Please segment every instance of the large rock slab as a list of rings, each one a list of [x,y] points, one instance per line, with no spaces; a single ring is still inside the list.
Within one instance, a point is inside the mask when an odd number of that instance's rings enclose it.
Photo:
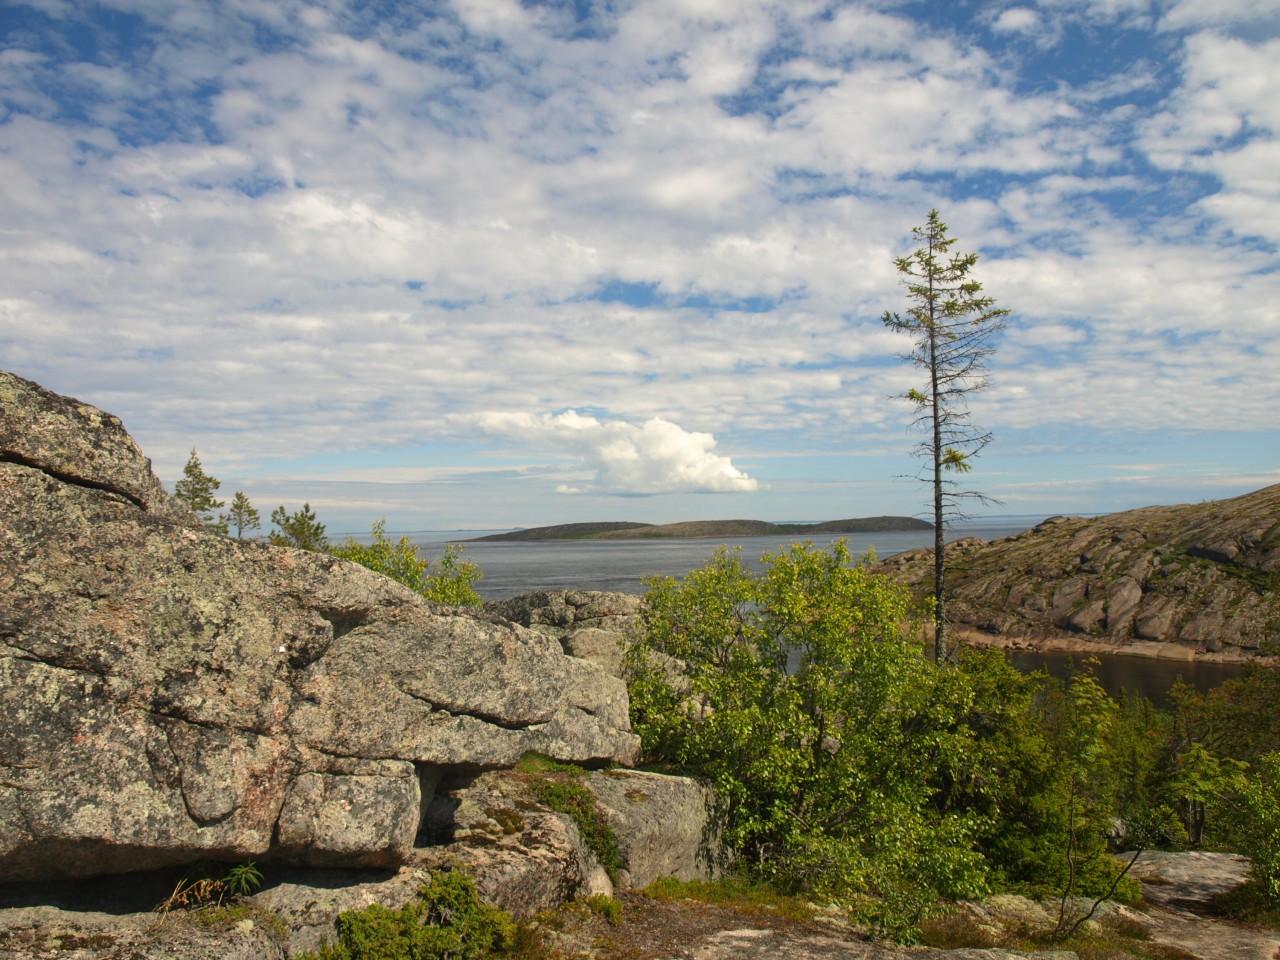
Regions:
[[[709,787],[693,779],[648,772],[615,769],[574,775],[493,771],[474,778],[453,778],[440,786],[424,818],[424,830],[434,843],[417,851],[417,862],[429,866],[461,864],[473,875],[486,899],[526,918],[572,899],[598,893],[613,894],[614,884],[568,814],[554,811],[539,800],[530,783],[545,777],[571,777],[592,794],[596,807],[615,834],[620,860],[616,878],[620,887],[643,888],[659,877],[709,880],[722,868],[722,852],[712,814],[714,796]]]
[[[1280,569],[1280,484],[1231,499],[1197,504],[1143,508],[1094,518],[1054,517],[1023,533],[989,543],[971,538],[947,545],[948,617],[958,629],[1047,646],[1069,644],[1072,649],[1112,650],[1166,643],[1176,653],[1220,659],[1242,659],[1280,652],[1280,594],[1276,590]],[[914,550],[883,560],[879,569],[907,583],[923,597],[932,589],[933,550]]]
[[[20,881],[148,869],[206,859],[268,858],[328,866],[395,867],[407,857],[426,802],[443,770],[501,768],[531,750],[578,763],[631,762],[639,746],[629,729],[625,686],[593,664],[565,655],[556,639],[482,613],[430,604],[397,583],[334,557],[230,539],[207,531],[166,493],[117,419],[0,371],[0,726],[0,879]]]
[[[694,779],[641,771],[619,769],[594,772],[585,782],[618,838],[623,868],[621,881],[624,886],[644,888],[660,877],[674,877],[681,880],[711,880],[722,871],[724,854],[713,814],[714,794],[709,786]]]
[[[486,611],[554,638],[566,654],[595,663],[614,677],[624,678],[624,658],[628,644],[634,640],[642,626],[643,597],[616,592],[569,590],[544,590],[485,604]]]

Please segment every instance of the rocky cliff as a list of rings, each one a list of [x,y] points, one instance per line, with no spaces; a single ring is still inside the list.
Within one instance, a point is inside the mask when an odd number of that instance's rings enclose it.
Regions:
[[[1148,653],[1239,658],[1280,650],[1280,491],[1279,484],[1233,499],[1189,505],[1150,507],[1093,518],[1054,517],[1023,533],[989,543],[972,538],[948,545],[949,620],[959,627],[1012,639],[1045,640],[1062,645],[1121,647]],[[887,559],[880,567],[927,596],[932,584],[932,550],[916,550]]]
[[[117,418],[0,371],[0,717],[0,879],[8,881],[80,876],[154,868],[206,859],[288,861],[321,866],[394,867],[406,858],[440,777],[508,766],[528,750],[585,763],[630,762],[638,746],[629,729],[625,686],[591,663],[564,654],[555,639],[482,613],[432,605],[394,582],[334,557],[238,541],[208,532],[163,488]]]

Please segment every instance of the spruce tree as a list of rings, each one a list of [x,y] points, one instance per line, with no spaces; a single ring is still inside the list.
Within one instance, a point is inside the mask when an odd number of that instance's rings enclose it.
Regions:
[[[261,523],[259,511],[253,507],[245,494],[238,490],[234,495],[230,507],[227,512],[222,514],[220,518],[224,523],[235,529],[237,539],[243,539],[245,531],[261,529]]]
[[[205,473],[197,453],[193,447],[183,471],[183,477],[176,482],[174,492],[176,497],[184,502],[194,511],[204,524],[214,530],[223,534],[227,534],[227,525],[217,516],[217,511],[224,506],[224,501],[217,500],[214,495],[221,485],[219,480]]]
[[[911,231],[920,246],[908,256],[896,258],[895,265],[912,304],[903,316],[886,310],[881,320],[890,329],[909,334],[914,342],[911,351],[901,356],[926,373],[924,388],[913,388],[903,395],[917,410],[916,425],[926,431],[927,437],[914,452],[925,464],[918,478],[931,487],[935,530],[934,595],[935,653],[940,662],[946,657],[944,532],[952,521],[965,517],[958,505],[967,497],[990,503],[995,501],[975,491],[964,489],[946,475],[971,472],[973,459],[991,440],[993,435],[971,424],[967,401],[969,395],[986,387],[986,360],[994,351],[994,338],[1003,327],[1008,310],[995,308],[995,299],[981,295],[982,285],[970,276],[979,255],[949,253],[955,242],[936,209],[929,212],[926,224]]]

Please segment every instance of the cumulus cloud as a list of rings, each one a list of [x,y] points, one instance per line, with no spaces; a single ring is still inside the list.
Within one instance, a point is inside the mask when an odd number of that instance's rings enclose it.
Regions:
[[[999,33],[1032,33],[1040,26],[1040,16],[1035,10],[1024,7],[1014,7],[1002,11],[992,23],[992,29]]]
[[[647,495],[686,492],[720,493],[757,491],[761,484],[734,466],[729,458],[715,453],[716,440],[710,433],[690,432],[658,416],[640,423],[599,419],[570,410],[559,414],[487,413],[477,418],[481,429],[490,434],[517,440],[537,450],[554,450],[578,459],[592,476],[586,484],[561,484],[556,492],[566,494],[597,492],[619,495]]]

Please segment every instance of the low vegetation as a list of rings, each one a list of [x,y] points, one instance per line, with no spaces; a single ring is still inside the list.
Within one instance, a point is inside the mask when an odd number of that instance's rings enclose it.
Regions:
[[[473,585],[484,577],[478,565],[464,559],[462,546],[449,543],[440,557],[433,562],[420,555],[418,546],[405,536],[394,542],[386,535],[384,520],[373,524],[371,544],[363,544],[350,537],[341,545],[329,551],[336,556],[359,564],[404,584],[430,601],[454,605],[480,606],[483,601]]]
[[[525,754],[516,767],[517,772],[524,775],[533,799],[552,810],[568,815],[574,822],[584,843],[599,862],[612,882],[617,883],[623,864],[618,838],[605,816],[599,808],[592,793],[580,780],[587,774],[584,769],[575,765],[558,762],[535,753]]]
[[[250,860],[219,871],[209,864],[201,864],[189,870],[180,877],[169,896],[155,908],[163,917],[175,910],[196,910],[213,907],[221,907],[225,903],[249,896],[261,886],[263,877],[254,860]]]
[[[506,912],[483,903],[470,876],[456,871],[436,874],[419,892],[419,898],[394,911],[375,903],[364,910],[342,913],[338,920],[338,942],[315,953],[299,955],[299,960],[488,960],[540,956],[534,950],[533,936]]]
[[[1126,848],[1205,846],[1237,848],[1255,858],[1257,877],[1268,892],[1280,863],[1280,839],[1275,734],[1268,723],[1234,723],[1238,710],[1274,709],[1280,690],[1274,671],[1258,667],[1248,678],[1206,698],[1181,689],[1174,712],[1160,713],[1144,698],[1111,699],[1084,663],[1066,680],[1016,671],[999,652],[967,650],[945,664],[927,657],[917,638],[921,612],[904,588],[854,561],[842,543],[823,551],[802,543],[763,558],[763,572],[751,574],[736,551],[724,550],[686,578],[650,580],[644,633],[628,653],[633,723],[651,764],[708,778],[716,788],[724,833],[741,867],[782,891],[844,905],[856,921],[905,940],[920,937],[921,925],[945,903],[1010,890],[1058,903],[1052,939],[1076,941],[1098,902],[1136,900],[1139,887],[1109,847],[1118,823]]]

